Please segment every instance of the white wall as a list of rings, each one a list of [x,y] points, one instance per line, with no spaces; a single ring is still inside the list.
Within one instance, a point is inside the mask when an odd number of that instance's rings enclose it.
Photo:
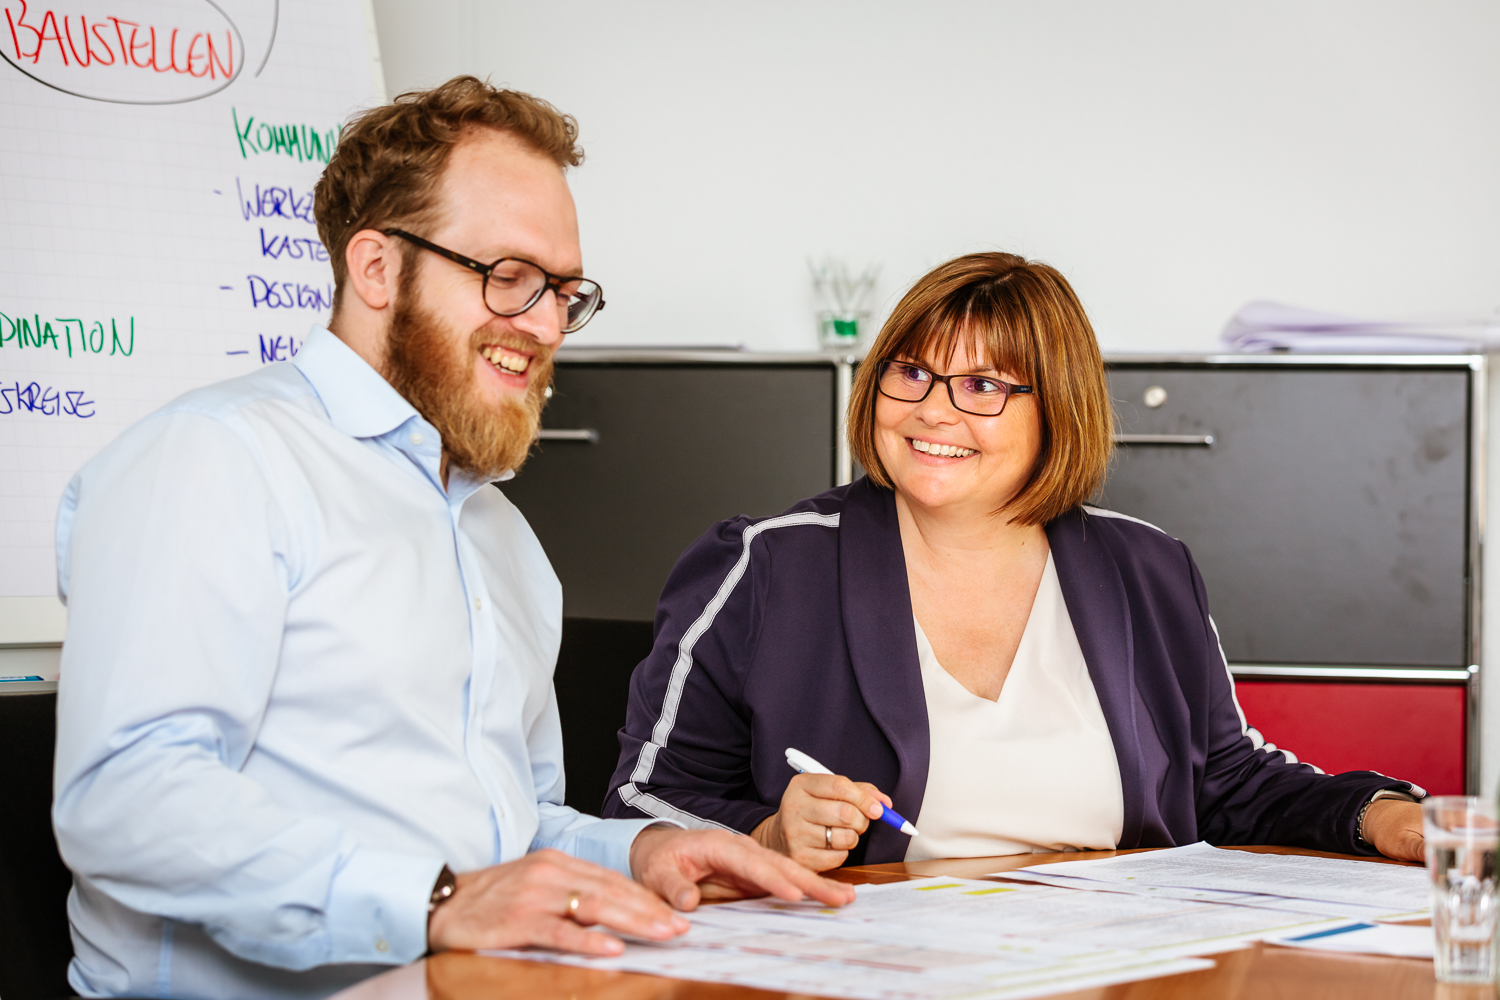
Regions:
[[[390,94],[468,71],[544,97],[579,119],[589,160],[575,176],[588,270],[606,286],[610,308],[574,339],[580,345],[740,342],[759,350],[814,347],[806,257],[828,253],[885,264],[887,303],[933,262],[974,249],[1002,248],[1053,262],[1075,282],[1108,350],[1211,349],[1227,316],[1257,297],[1375,316],[1439,312],[1488,313],[1500,304],[1500,7],[1491,0],[1265,0],[1252,4],[1187,0],[1035,0],[664,2],[542,4],[476,0],[374,0]]]
[[[580,1],[566,6],[482,0],[374,0],[390,94],[469,72],[540,95],[578,118],[589,160],[574,176],[588,269],[608,290],[609,309],[573,340],[577,345],[739,343],[761,350],[812,349],[815,340],[806,257],[831,253],[885,264],[885,306],[932,263],[973,249],[1005,249],[1052,262],[1076,283],[1108,351],[1213,350],[1224,320],[1245,301],[1264,298],[1371,317],[1490,313],[1500,307],[1500,8],[1493,0],[1131,0],[940,0],[758,0],[754,3]],[[1486,606],[1487,659],[1494,675],[1485,699],[1484,788],[1500,778],[1500,598]],[[1489,553],[1490,594],[1500,594],[1500,559]]]

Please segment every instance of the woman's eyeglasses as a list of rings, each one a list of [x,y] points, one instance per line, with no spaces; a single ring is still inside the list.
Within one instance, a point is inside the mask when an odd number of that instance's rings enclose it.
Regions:
[[[1002,413],[1011,394],[1033,393],[1032,386],[1009,383],[988,376],[973,374],[938,375],[922,366],[903,361],[886,361],[880,363],[877,385],[880,393],[890,398],[905,402],[919,402],[925,400],[936,383],[945,383],[952,405],[959,411],[975,415],[997,416]]]

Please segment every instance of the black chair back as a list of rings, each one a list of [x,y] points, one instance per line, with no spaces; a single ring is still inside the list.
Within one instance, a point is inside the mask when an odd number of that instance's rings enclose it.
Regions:
[[[4,803],[0,820],[0,997],[4,1000],[52,1000],[73,994],[65,975],[73,953],[65,904],[73,878],[59,857],[50,818],[56,725],[56,695],[52,693],[0,694],[0,798]]]
[[[625,723],[630,678],[635,667],[650,653],[653,643],[652,622],[565,618],[554,683],[559,705],[564,744],[564,764],[566,776],[566,804],[588,814],[598,815],[620,755],[617,733]]]

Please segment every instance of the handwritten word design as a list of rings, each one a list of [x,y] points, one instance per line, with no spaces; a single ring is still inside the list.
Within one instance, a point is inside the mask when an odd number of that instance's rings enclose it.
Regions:
[[[236,108],[230,108],[242,158],[248,159],[251,153],[262,154],[284,155],[302,162],[316,161],[327,164],[336,146],[343,127],[320,131],[306,124],[273,124],[256,121],[255,116],[249,116],[242,126]]]
[[[95,416],[95,402],[84,398],[86,392],[79,390],[60,390],[49,386],[45,388],[36,382],[24,383],[17,381],[9,384],[0,381],[0,416],[31,413],[47,416],[69,416],[85,419]]]
[[[84,354],[101,354],[116,355],[129,356],[133,354],[135,337],[134,316],[128,318],[128,328],[123,334],[116,319],[110,318],[107,335],[103,320],[90,323],[78,318],[51,318],[43,321],[38,314],[16,317],[0,312],[0,349],[39,349],[65,352],[68,358]]]
[[[175,103],[202,98],[227,86],[243,67],[245,56],[238,29],[217,6],[207,1],[168,11],[148,8],[138,0],[110,0],[116,12],[102,16],[35,5],[25,0],[3,0],[4,26],[0,30],[0,56],[36,81],[75,96],[125,103]],[[152,17],[124,16],[131,7],[146,8]],[[164,23],[147,23],[157,18],[172,18]]]
[[[323,310],[331,307],[333,298],[333,288],[331,283],[322,286],[295,282],[273,282],[256,275],[247,275],[254,308],[286,309],[293,308]]]

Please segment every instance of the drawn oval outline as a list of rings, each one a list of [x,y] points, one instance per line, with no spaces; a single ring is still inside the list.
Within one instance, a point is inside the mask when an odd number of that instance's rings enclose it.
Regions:
[[[178,97],[158,99],[134,99],[86,93],[43,78],[19,64],[5,52],[4,47],[0,45],[0,58],[26,76],[49,88],[75,97],[102,102],[130,105],[166,105],[187,103],[205,98],[223,91],[235,82],[241,74],[248,58],[242,34],[237,24],[214,0],[200,0],[216,13],[233,33],[234,42],[241,56],[229,78],[213,85],[211,89]]]

